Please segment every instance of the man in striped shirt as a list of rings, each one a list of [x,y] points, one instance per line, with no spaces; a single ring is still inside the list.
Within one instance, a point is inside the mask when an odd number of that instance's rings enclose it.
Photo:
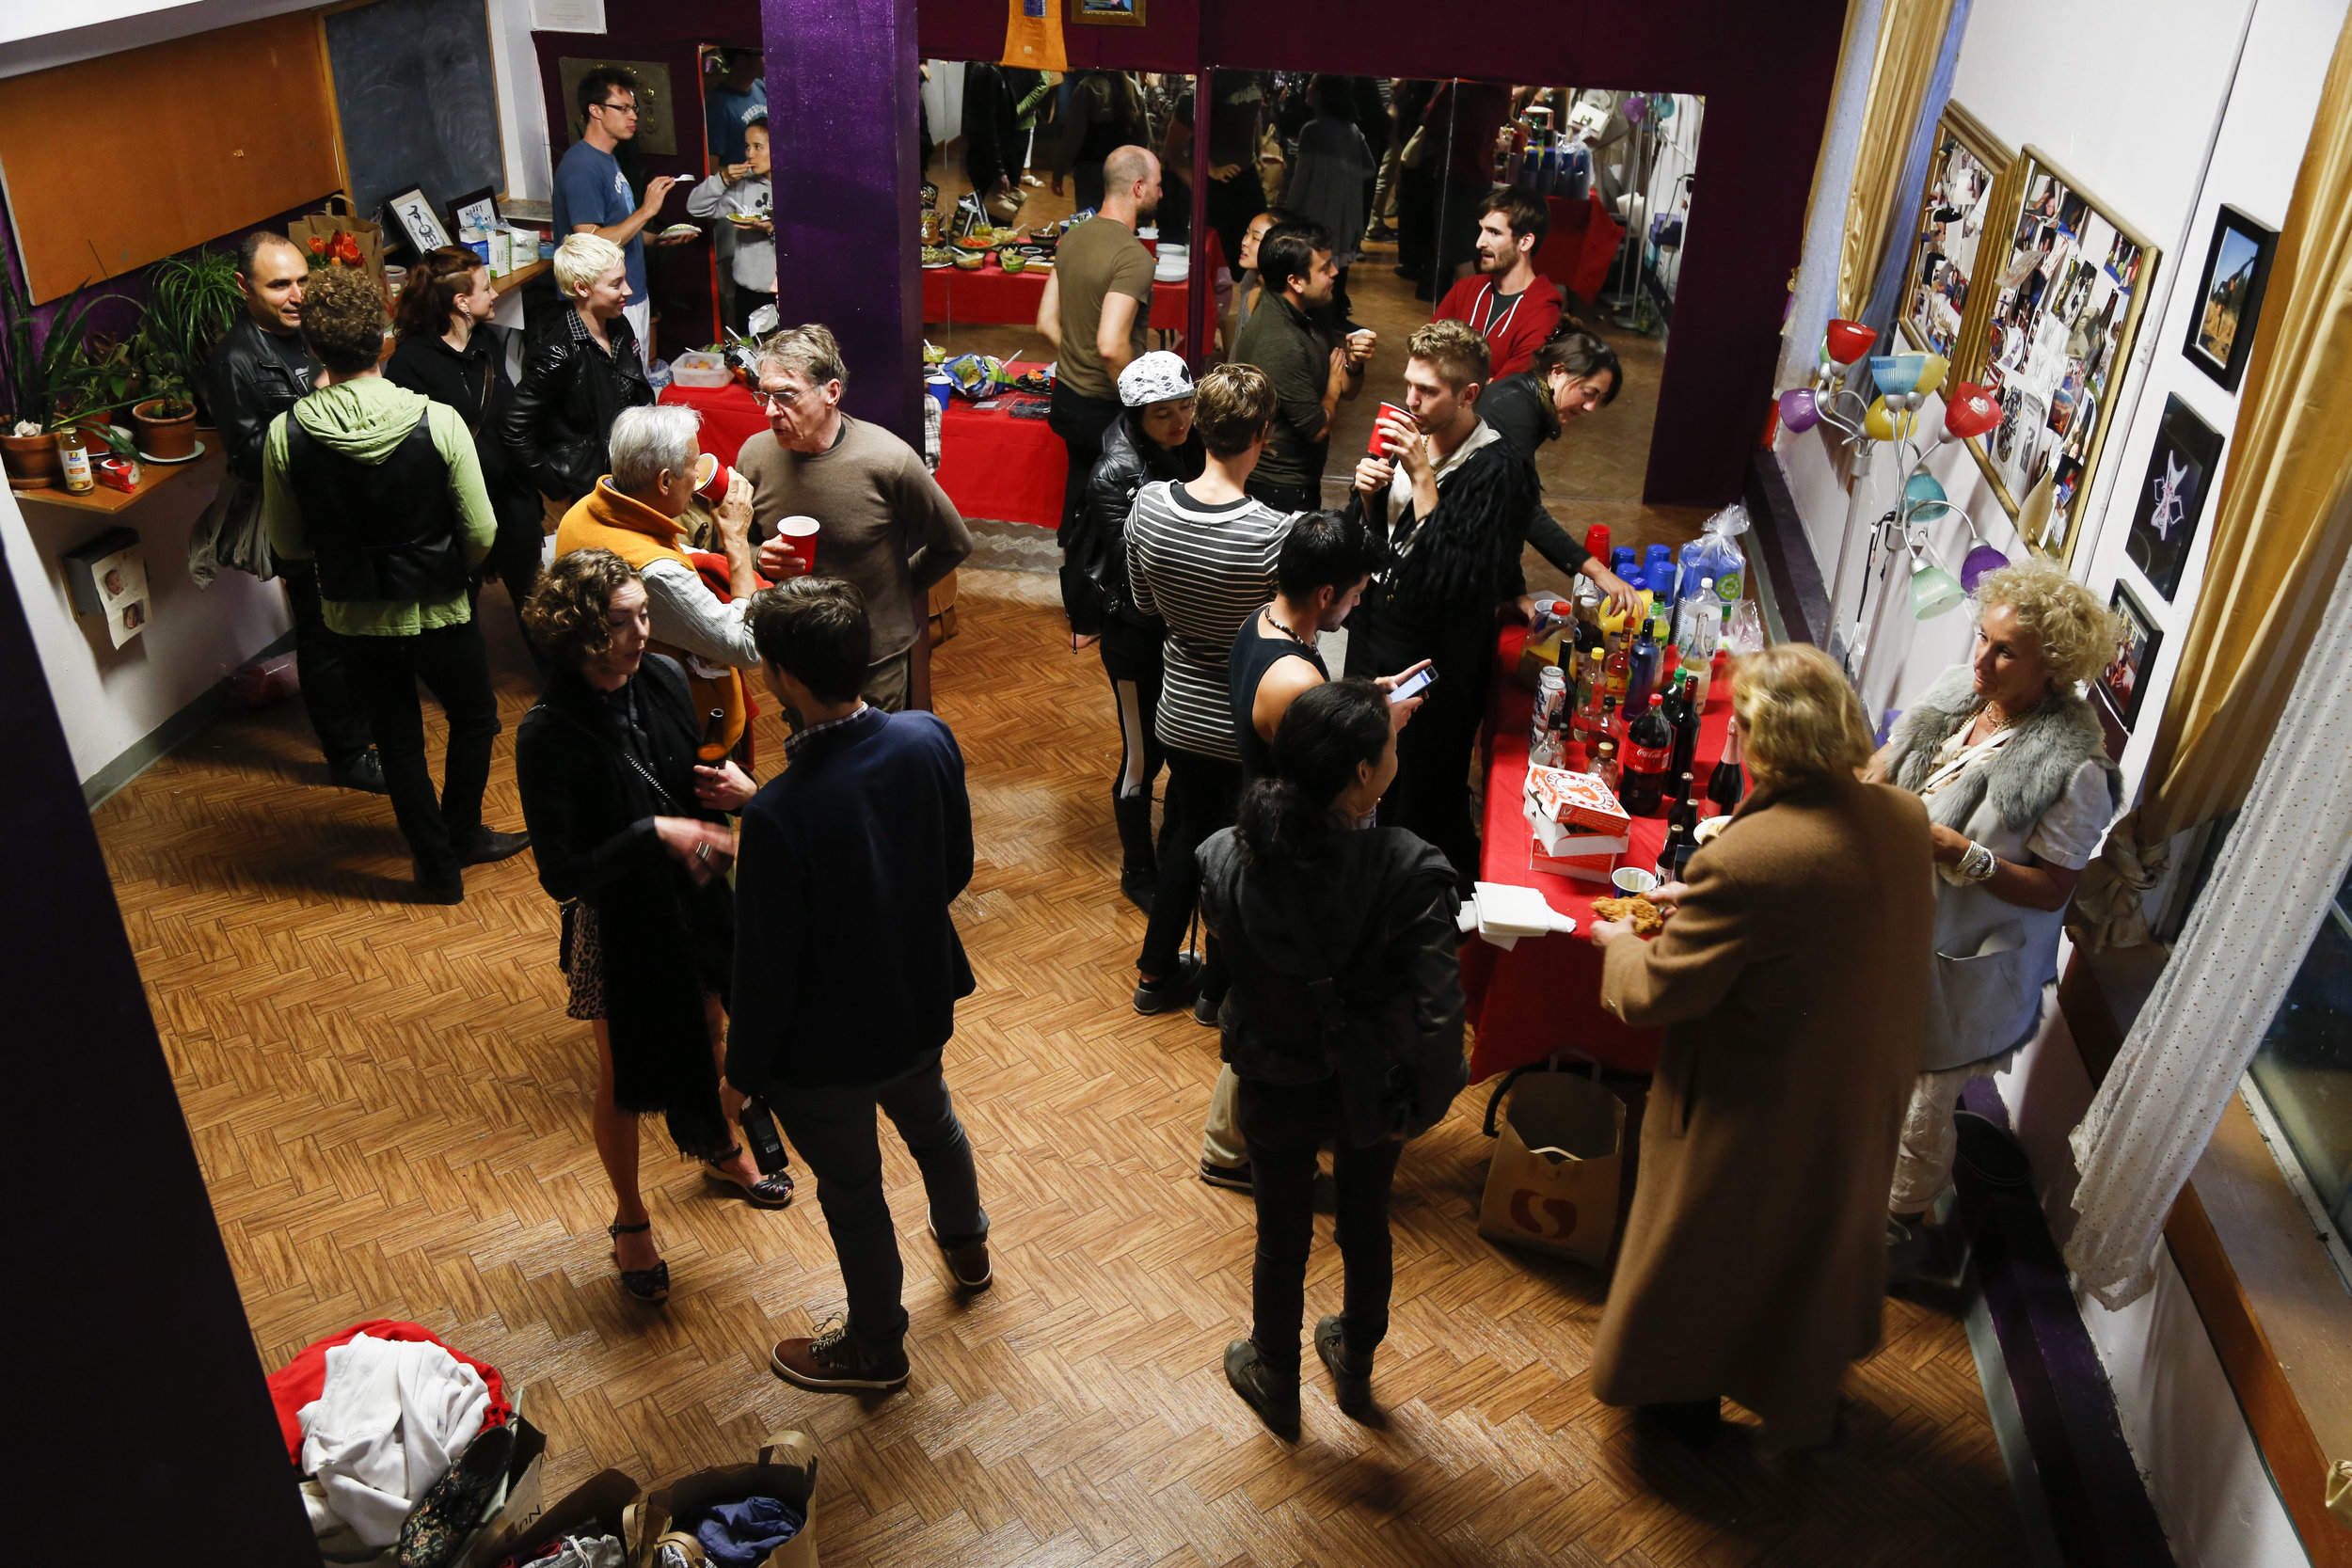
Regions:
[[[1138,961],[1135,1010],[1149,1016],[1199,1000],[1195,1018],[1214,1023],[1225,979],[1212,941],[1205,962],[1178,951],[1194,911],[1198,889],[1197,845],[1232,821],[1241,783],[1241,766],[1229,690],[1228,659],[1237,628],[1274,594],[1277,563],[1294,515],[1276,511],[1246,494],[1245,485],[1264,449],[1277,401],[1270,379],[1254,365],[1228,364],[1214,369],[1197,384],[1195,422],[1206,448],[1205,470],[1198,480],[1155,483],[1137,491],[1127,528],[1128,576],[1136,610],[1166,620],[1165,677],[1155,727],[1168,758],[1168,813],[1176,825],[1165,833],[1159,880]]]

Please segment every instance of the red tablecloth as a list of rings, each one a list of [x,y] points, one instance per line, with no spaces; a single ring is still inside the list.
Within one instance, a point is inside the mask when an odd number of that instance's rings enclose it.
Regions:
[[[951,398],[942,422],[939,482],[963,516],[1058,527],[1067,466],[1067,449],[1041,420],[1014,419],[1003,406],[984,410],[960,398]],[[765,416],[747,389],[737,383],[721,388],[688,388],[674,384],[660,394],[661,403],[695,407],[703,414],[701,447],[733,466],[744,441],[769,426]],[[1017,361],[1010,367],[1016,374],[1041,367]]]
[[[1576,920],[1576,931],[1522,940],[1508,953],[1474,936],[1462,946],[1461,976],[1475,1040],[1470,1069],[1474,1081],[1566,1051],[1629,1072],[1654,1069],[1662,1032],[1630,1027],[1599,1006],[1601,955],[1588,941],[1594,897],[1613,895],[1613,887],[1531,869],[1532,832],[1521,812],[1534,695],[1514,680],[1526,628],[1511,626],[1502,632],[1489,708],[1480,880],[1535,888],[1553,909]],[[1724,744],[1729,709],[1727,682],[1710,691],[1694,770],[1701,789]],[[1636,817],[1621,863],[1651,868],[1666,833],[1664,818]]]
[[[1588,304],[1597,299],[1625,232],[1597,191],[1581,203],[1557,196],[1547,198],[1549,219],[1546,239],[1534,260],[1535,270]]]
[[[1037,317],[1047,274],[1026,271],[1017,275],[1005,275],[993,253],[984,267],[974,272],[951,268],[928,269],[922,272],[923,319],[926,324],[1034,325]],[[1186,282],[1154,282],[1149,325],[1155,329],[1182,331],[1185,323]]]

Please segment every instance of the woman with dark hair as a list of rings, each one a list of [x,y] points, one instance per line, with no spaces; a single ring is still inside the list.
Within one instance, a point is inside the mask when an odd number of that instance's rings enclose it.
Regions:
[[[518,617],[539,569],[543,534],[537,496],[511,461],[499,430],[514,393],[498,334],[486,326],[498,299],[486,264],[470,249],[452,245],[431,251],[410,270],[393,312],[397,346],[384,369],[386,380],[457,410],[471,435],[497,522],[497,538],[481,570],[498,574]]]
[[[1297,1435],[1300,1329],[1319,1148],[1331,1145],[1345,1284],[1343,1312],[1319,1320],[1313,1339],[1344,1412],[1360,1419],[1370,1411],[1372,1357],[1386,1332],[1392,1269],[1386,1205],[1403,1142],[1436,1124],[1466,1080],[1453,870],[1444,855],[1406,830],[1367,825],[1396,770],[1396,739],[1387,694],[1367,679],[1350,678],[1313,686],[1289,705],[1272,744],[1277,776],[1256,781],[1243,797],[1236,824],[1201,844],[1201,912],[1227,953],[1232,982],[1222,1014],[1222,1055],[1239,1079],[1238,1117],[1249,1155],[1258,1224],[1251,1338],[1229,1343],[1224,1363],[1230,1385],[1281,1436]]]
[[[723,1082],[726,1005],[733,955],[733,899],[723,875],[735,853],[725,813],[739,809],[755,786],[732,762],[698,767],[701,726],[680,666],[645,649],[651,628],[645,587],[617,554],[588,548],[557,558],[525,605],[525,624],[555,666],[545,694],[518,727],[515,767],[526,819],[533,831],[541,885],[564,906],[562,960],[571,987],[567,1016],[592,1022],[600,1062],[592,1124],[599,1157],[615,1192],[614,1255],[624,1293],[649,1305],[666,1300],[669,1283],[638,1185],[639,1115],[661,1112],[681,1152],[703,1161],[706,1176],[739,1186],[761,1208],[788,1203],[794,1184],[782,1171],[763,1177],[734,1131],[743,1100]]]
[[[1539,446],[1560,437],[1568,423],[1611,405],[1623,387],[1622,368],[1616,352],[1600,339],[1579,329],[1565,318],[1549,339],[1535,351],[1530,370],[1497,378],[1479,399],[1478,413],[1508,447],[1533,460]],[[1531,515],[1525,539],[1550,563],[1565,573],[1589,578],[1622,613],[1629,613],[1635,606],[1635,589],[1612,573],[1606,561],[1595,559],[1539,505]]]

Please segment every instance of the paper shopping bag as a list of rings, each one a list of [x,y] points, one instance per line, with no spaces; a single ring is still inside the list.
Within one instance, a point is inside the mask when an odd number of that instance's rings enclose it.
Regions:
[[[1490,1240],[1568,1258],[1597,1268],[1605,1266],[1615,1227],[1623,1158],[1625,1105],[1599,1081],[1565,1071],[1519,1069],[1506,1075],[1491,1096],[1485,1126],[1497,1142],[1480,1210],[1478,1232]],[[1510,1098],[1498,1131],[1497,1112],[1507,1090]]]
[[[767,1438],[755,1462],[705,1468],[650,1492],[631,1512],[628,1540],[629,1568],[653,1568],[661,1537],[672,1529],[674,1519],[692,1516],[715,1504],[762,1497],[777,1498],[802,1511],[805,1523],[791,1539],[773,1548],[756,1568],[818,1568],[814,1492],[818,1458],[813,1441],[803,1433],[786,1432]]]
[[[640,1494],[637,1481],[616,1468],[600,1472],[552,1504],[543,1504],[538,1482],[540,1465],[534,1459],[527,1476],[529,1483],[510,1491],[508,1504],[475,1533],[459,1560],[465,1568],[486,1568],[516,1557],[528,1557],[564,1535],[610,1536],[626,1543],[626,1513]]]
[[[375,222],[354,214],[347,200],[340,194],[329,198],[330,210],[296,217],[288,224],[288,238],[304,252],[313,269],[335,265],[364,267],[382,293],[386,290],[382,230]]]

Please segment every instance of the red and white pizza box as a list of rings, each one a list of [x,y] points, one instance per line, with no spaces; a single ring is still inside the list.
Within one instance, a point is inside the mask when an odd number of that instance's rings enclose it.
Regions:
[[[1560,824],[1580,827],[1597,833],[1622,835],[1629,831],[1630,816],[1607,785],[1592,774],[1535,765],[1529,767],[1523,795],[1532,815],[1539,815]]]

